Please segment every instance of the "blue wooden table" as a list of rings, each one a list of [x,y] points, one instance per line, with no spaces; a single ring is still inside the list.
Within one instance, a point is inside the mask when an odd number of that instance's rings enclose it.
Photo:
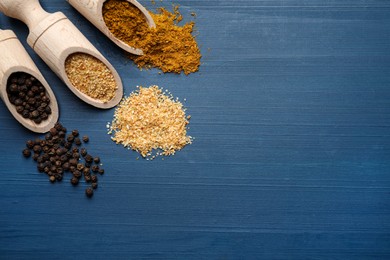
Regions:
[[[27,139],[41,137],[23,128],[15,121],[3,103],[0,104],[0,259],[235,259],[390,259],[390,2],[385,0],[224,0],[177,0],[185,21],[195,20],[202,56],[202,64],[198,73],[188,75],[160,74],[158,70],[140,71],[126,55],[88,22],[64,0],[42,0],[41,4],[48,12],[63,11],[116,68],[123,80],[126,96],[139,85],[147,86],[155,84],[168,89],[183,102],[192,116],[189,134],[195,137],[194,143],[172,157],[151,161],[137,160],[138,154],[112,142],[106,132],[106,123],[112,120],[114,110],[98,110],[79,101],[41,60],[26,43],[28,28],[19,21],[0,15],[0,28],[14,30],[55,92],[60,105],[60,121],[69,129],[76,128],[90,136],[89,151],[101,156],[106,173],[99,181],[99,188],[92,199],[86,199],[83,186],[71,187],[68,174],[62,183],[50,184],[47,176],[37,173],[34,162],[23,158],[21,152]],[[160,6],[171,8],[172,2],[165,0],[154,5],[149,1],[141,1],[150,11]]]

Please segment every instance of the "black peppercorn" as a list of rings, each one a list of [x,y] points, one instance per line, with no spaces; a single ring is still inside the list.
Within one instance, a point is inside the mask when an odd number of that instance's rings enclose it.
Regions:
[[[68,135],[66,141],[67,139],[67,141],[72,143],[74,140],[74,136],[72,135]]]
[[[89,142],[89,137],[85,135],[85,136],[82,137],[82,139],[85,143]]]
[[[77,153],[73,153],[72,157],[73,155],[73,158],[78,159],[80,158],[80,154],[76,152]]]
[[[100,164],[100,158],[98,157],[94,157],[93,161],[98,164],[99,162]]]
[[[103,175],[104,173],[104,169],[100,168],[98,171],[99,174]]]
[[[55,160],[55,165],[56,167],[60,167],[62,164],[63,163],[59,160],[57,160],[56,162]]]
[[[93,182],[91,185],[91,186],[93,189],[97,189],[98,185],[98,183],[97,182]]]
[[[27,110],[23,110],[22,115],[24,118],[28,118],[29,116],[29,111]]]
[[[28,140],[26,143],[26,147],[30,149],[32,149],[35,144],[36,143],[32,140]]]
[[[69,171],[73,173],[74,173],[74,172],[76,169],[76,167],[72,165],[70,166],[69,167]]]
[[[57,135],[58,131],[57,128],[54,127],[50,129],[50,134],[53,136]]]
[[[52,172],[56,172],[57,169],[56,166],[55,167],[54,165],[50,167],[50,171]]]
[[[22,113],[24,109],[23,106],[18,106],[17,105],[16,110],[20,115]]]
[[[49,181],[50,179],[50,182],[54,183],[56,179],[55,176],[51,175],[53,176],[50,176]]]
[[[72,131],[72,135],[75,137],[77,137],[79,135],[79,131],[75,129],[75,130]]]
[[[87,151],[86,148],[81,148],[80,152],[83,157],[85,157],[87,155]]]
[[[59,130],[58,136],[62,138],[66,136],[65,132],[61,130],[60,132]]]
[[[73,158],[69,160],[69,164],[72,166],[76,166],[77,164],[77,160]]]
[[[56,173],[55,175],[55,179],[60,182],[60,180],[61,182],[63,178],[62,174],[60,174]]]
[[[37,144],[38,145],[34,145],[33,150],[33,151],[37,153],[41,152],[41,146]]]
[[[91,168],[92,171],[96,173],[97,172],[99,171],[99,166],[97,165],[93,165]]]
[[[68,162],[64,162],[66,163],[63,163],[62,168],[66,171],[68,171],[70,166]]]
[[[86,167],[83,169],[83,174],[86,175],[90,175],[90,168]]]
[[[41,163],[37,165],[37,168],[39,172],[44,172],[44,168],[45,168],[43,163]]]
[[[49,160],[49,155],[46,153],[45,152],[42,156],[43,160],[45,161]]]
[[[32,157],[34,161],[38,161],[37,160],[39,156],[39,154],[35,153],[34,153]]]
[[[82,144],[80,138],[76,137],[74,140],[74,143],[79,146],[80,145]]]
[[[79,181],[79,179],[75,177],[71,178],[71,184],[75,186],[78,185]]]
[[[81,178],[82,177],[82,173],[80,171],[76,170],[73,172],[73,176],[77,178]]]
[[[91,181],[93,182],[97,182],[98,180],[97,176],[95,175],[91,175]]]
[[[37,119],[36,117],[33,121],[35,122],[33,123],[39,124],[43,121],[42,120],[39,116]]]
[[[48,132],[45,136],[45,140],[47,140],[47,141],[52,139],[52,135],[49,133]]]
[[[78,163],[77,166],[77,170],[82,171],[84,169],[84,165],[82,163]]]
[[[30,150],[26,148],[26,149],[23,150],[23,156],[27,158],[31,156],[31,151]]]
[[[93,196],[93,192],[94,193],[92,188],[90,187],[88,187],[85,191],[87,197],[90,198]]]
[[[84,179],[87,183],[91,182],[91,176],[89,175],[84,175]]]
[[[84,159],[86,159],[84,160],[88,163],[92,163],[93,161],[93,157],[91,155],[87,154]]]

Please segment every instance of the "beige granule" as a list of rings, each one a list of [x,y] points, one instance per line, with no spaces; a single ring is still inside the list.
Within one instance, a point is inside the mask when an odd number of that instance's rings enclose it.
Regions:
[[[192,143],[192,137],[187,135],[187,128],[189,116],[186,116],[183,104],[176,99],[170,94],[161,90],[158,86],[153,86],[146,88],[141,86],[127,97],[123,99],[116,109],[111,126],[107,125],[112,140],[138,152],[144,157],[152,159],[158,155],[173,155],[176,151],[181,149],[186,145]],[[152,154],[153,150],[157,151]]]
[[[109,101],[115,97],[115,93],[118,87],[115,80],[114,76],[108,67],[103,62],[92,56],[84,53],[76,53],[69,56],[68,57],[65,62],[65,71],[71,84],[77,89],[83,93],[94,99],[97,99],[105,103]]]

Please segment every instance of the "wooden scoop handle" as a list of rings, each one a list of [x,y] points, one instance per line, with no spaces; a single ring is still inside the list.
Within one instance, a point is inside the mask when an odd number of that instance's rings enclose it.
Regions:
[[[13,18],[20,20],[28,26],[30,30],[34,28],[41,21],[50,15],[50,14],[45,11],[41,6],[38,0],[2,0],[0,3],[0,11],[6,15]]]

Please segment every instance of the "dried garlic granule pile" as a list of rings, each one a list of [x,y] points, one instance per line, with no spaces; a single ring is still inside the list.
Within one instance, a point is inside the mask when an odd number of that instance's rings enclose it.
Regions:
[[[149,12],[155,22],[156,28],[149,28],[146,21],[145,17],[139,9],[127,1],[123,0],[109,0],[104,3],[102,12],[104,20],[108,28],[113,35],[130,46],[141,49],[145,55],[130,55],[130,58],[136,63],[139,68],[145,68],[156,67],[165,72],[183,73],[187,74],[195,72],[199,70],[201,56],[199,48],[195,38],[192,34],[194,29],[194,22],[189,22],[180,27],[178,23],[183,19],[178,6],[174,6],[173,13],[163,8],[159,8],[157,13]]]
[[[118,87],[115,80],[114,76],[108,67],[103,62],[88,54],[82,53],[75,53],[69,56],[68,56],[65,62],[65,71],[69,80],[74,87],[83,93],[94,99],[96,99],[104,103],[109,101],[115,97],[115,94]]]
[[[107,125],[108,129],[108,133],[112,135],[111,139],[117,143],[138,152],[144,157],[152,159],[159,155],[172,155],[185,146],[192,143],[192,137],[187,135],[187,127],[190,116],[186,116],[185,109],[182,104],[178,99],[174,99],[172,95],[166,91],[163,92],[158,86],[153,86],[146,88],[140,86],[137,90],[133,92],[127,97],[123,99],[116,109],[112,123]]]

